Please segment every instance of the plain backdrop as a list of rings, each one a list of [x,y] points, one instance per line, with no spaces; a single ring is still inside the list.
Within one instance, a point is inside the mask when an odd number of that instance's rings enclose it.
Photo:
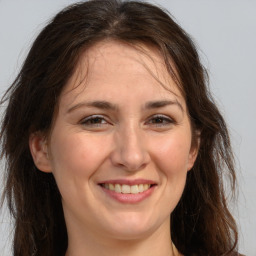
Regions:
[[[255,103],[256,89],[256,0],[160,0],[153,2],[164,7],[174,16],[176,20],[192,37],[198,46],[202,60],[210,75],[210,86],[221,111],[225,117],[231,132],[232,140],[237,161],[239,189],[238,206],[233,208],[233,213],[238,223],[240,232],[240,252],[250,256],[256,256],[256,172],[255,168],[256,154],[256,107]],[[0,0],[0,91],[1,95],[14,79],[25,57],[32,42],[48,20],[58,11],[67,5],[75,1],[68,0],[15,0]],[[12,227],[10,218],[7,213],[6,209],[3,209],[0,216],[0,256],[12,256],[10,248],[12,236]],[[3,163],[0,169],[2,174]]]

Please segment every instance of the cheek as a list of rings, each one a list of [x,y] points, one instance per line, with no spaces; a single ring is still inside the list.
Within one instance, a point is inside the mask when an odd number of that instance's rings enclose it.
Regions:
[[[188,163],[190,148],[190,140],[188,136],[178,136],[177,134],[167,139],[161,141],[161,147],[158,147],[159,151],[155,154],[157,167],[160,171],[159,174],[165,179],[161,179],[167,183],[163,184],[165,187],[163,201],[166,208],[167,204],[169,207],[170,213],[174,210],[180,199],[184,190],[186,182],[188,167]]]
[[[102,143],[98,143],[98,141],[92,137],[88,138],[81,133],[77,133],[70,136],[61,136],[55,137],[55,141],[52,141],[51,155],[53,156],[52,161],[53,170],[55,177],[61,175],[63,177],[69,176],[69,178],[76,178],[87,177],[91,176],[103,160],[104,158],[104,154],[103,150]]]
[[[190,141],[190,136],[181,134],[173,134],[173,135],[167,138],[166,137],[162,139],[160,143],[158,141],[158,145],[157,150],[154,155],[161,170],[167,174],[170,175],[176,175],[184,173],[186,173],[188,169],[188,165],[190,153],[190,148],[191,144]]]

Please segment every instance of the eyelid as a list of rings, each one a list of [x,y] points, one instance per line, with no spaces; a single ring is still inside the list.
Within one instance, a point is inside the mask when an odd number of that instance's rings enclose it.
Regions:
[[[104,115],[96,114],[95,114],[82,118],[79,122],[79,124],[83,125],[83,126],[99,128],[103,126],[111,124],[108,120]],[[171,117],[167,115],[163,114],[154,114],[147,119],[145,123],[147,125],[158,127],[164,127],[172,125],[176,123],[176,121]],[[97,123],[97,121],[94,123],[90,123],[90,121],[96,121],[94,120],[99,119]],[[160,120],[160,122],[153,122],[153,121],[157,119],[159,119],[158,121]]]
[[[165,121],[167,121],[167,123],[161,122],[163,123],[155,123],[155,125],[161,125],[159,126],[170,125],[176,123],[176,121],[174,119],[167,115],[161,114],[157,114],[150,116],[146,122],[147,123],[153,120],[153,119],[157,119],[157,118],[161,119]]]
[[[96,125],[97,125],[97,123],[93,124],[89,124],[87,123],[86,125],[86,121],[87,122],[91,120],[97,119],[97,118],[101,119],[105,121],[105,123],[101,124],[103,123],[98,123],[99,126],[99,124],[102,125],[108,123],[110,123],[105,119],[107,118],[103,115],[95,114],[93,115],[92,115],[82,118],[79,122],[80,124],[85,125],[91,126]]]

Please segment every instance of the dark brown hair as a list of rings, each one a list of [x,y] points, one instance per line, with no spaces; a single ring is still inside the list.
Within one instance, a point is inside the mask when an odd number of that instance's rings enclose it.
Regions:
[[[67,248],[67,234],[60,195],[52,174],[43,173],[36,168],[30,153],[28,141],[31,134],[38,131],[47,134],[50,130],[60,94],[74,70],[80,55],[95,43],[105,39],[112,39],[133,44],[140,43],[150,44],[159,50],[164,59],[171,76],[175,77],[180,88],[185,98],[194,133],[200,133],[200,146],[198,156],[193,169],[188,172],[186,185],[181,199],[171,216],[171,236],[176,246],[181,253],[187,255],[231,255],[236,249],[238,238],[236,224],[228,209],[223,181],[225,175],[230,185],[229,190],[234,193],[236,180],[232,154],[229,137],[226,125],[211,96],[207,84],[207,75],[201,63],[193,42],[180,26],[176,24],[168,13],[157,7],[147,3],[131,1],[105,0],[95,0],[69,6],[58,14],[43,30],[36,39],[17,77],[2,100],[2,104],[9,100],[2,124],[1,136],[2,154],[6,160],[6,180],[4,192],[10,211],[15,220],[14,255],[36,255],[41,256],[64,255]]]

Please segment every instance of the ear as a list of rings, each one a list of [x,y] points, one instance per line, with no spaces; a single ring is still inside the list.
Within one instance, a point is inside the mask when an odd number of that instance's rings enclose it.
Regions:
[[[201,133],[198,131],[196,131],[194,136],[196,137],[193,140],[189,154],[188,163],[188,171],[191,170],[194,165],[195,162],[197,157],[200,146],[200,137]]]
[[[29,145],[31,154],[33,158],[35,164],[37,168],[43,172],[49,173],[52,172],[51,164],[50,161],[48,153],[47,139],[46,138],[42,133],[37,132],[32,134],[31,134],[29,138]]]

